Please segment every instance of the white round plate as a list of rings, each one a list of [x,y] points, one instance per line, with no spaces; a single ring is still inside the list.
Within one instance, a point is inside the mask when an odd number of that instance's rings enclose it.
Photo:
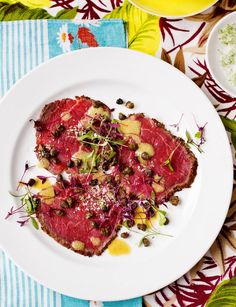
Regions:
[[[228,15],[227,15],[218,22],[212,30],[209,37],[207,42],[206,53],[206,62],[212,76],[222,89],[227,92],[233,97],[236,97],[236,86],[232,85],[228,79],[229,79],[221,65],[220,60],[220,55],[219,51],[221,46],[221,44],[219,40],[218,35],[219,30],[225,26],[227,24],[229,24],[236,23],[236,12],[234,12]]]
[[[13,260],[18,265],[30,276],[44,285],[64,294],[80,298],[107,301],[127,299],[143,295],[164,287],[184,274],[203,256],[215,239],[224,221],[229,205],[232,186],[232,161],[230,148],[227,136],[220,119],[212,105],[198,87],[182,73],[164,62],[153,57],[134,51],[115,48],[91,48],[56,57],[33,71],[16,84],[3,99],[0,105],[0,128],[1,148],[0,155],[1,181],[0,190],[1,200],[0,223],[0,245]],[[178,193],[182,202],[178,207],[169,206],[168,215],[170,223],[161,231],[173,237],[156,237],[149,248],[141,248],[137,246],[138,238],[132,235],[127,241],[133,249],[129,255],[117,257],[112,256],[106,251],[103,255],[89,258],[75,253],[61,246],[40,230],[36,231],[30,224],[20,228],[14,217],[8,220],[3,219],[15,200],[9,196],[8,190],[14,190],[21,175],[26,159],[34,164],[35,156],[33,151],[35,142],[32,124],[29,119],[38,117],[41,108],[48,102],[60,98],[83,94],[102,101],[124,113],[130,111],[123,106],[118,106],[115,102],[118,97],[133,101],[135,105],[134,112],[142,112],[165,123],[167,128],[177,133],[170,125],[177,122],[183,112],[179,135],[185,137],[186,128],[193,136],[197,129],[194,118],[200,124],[208,123],[206,127],[206,142],[203,147],[204,153],[200,154],[194,149],[199,164],[197,176],[191,188]]]

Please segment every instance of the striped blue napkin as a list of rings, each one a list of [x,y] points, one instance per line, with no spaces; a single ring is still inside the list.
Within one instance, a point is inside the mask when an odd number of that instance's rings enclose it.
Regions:
[[[4,95],[9,88],[20,78],[36,66],[44,62],[48,59],[63,53],[82,48],[101,46],[127,47],[125,24],[122,20],[104,20],[80,22],[57,20],[34,20],[28,21],[0,22],[0,97]],[[141,298],[131,300],[116,302],[89,302],[62,295],[44,287],[23,273],[7,256],[3,251],[0,251],[0,307],[85,307],[89,306],[120,307],[138,307],[142,306],[142,302]]]

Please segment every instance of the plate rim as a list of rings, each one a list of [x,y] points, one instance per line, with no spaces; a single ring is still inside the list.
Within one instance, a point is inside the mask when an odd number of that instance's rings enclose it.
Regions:
[[[102,49],[109,52],[120,52],[138,54],[142,57],[147,57],[152,58],[156,61],[164,62],[159,59],[150,56],[140,52],[126,49],[122,48],[104,47],[99,48],[92,48],[81,50],[77,50],[70,53],[61,55],[55,58],[53,58],[42,64],[33,69],[32,71],[27,74],[14,85],[1,100],[0,108],[5,99],[14,91],[18,84],[24,82],[24,79],[30,75],[36,70],[40,70],[42,66],[50,65],[49,62],[59,61],[59,58],[70,56],[71,53],[79,53],[83,52],[84,53],[89,52],[90,53],[96,52],[97,49]],[[122,299],[128,299],[142,295],[147,294],[151,292],[157,291],[155,286],[146,292],[140,293],[140,291],[132,295],[123,297],[119,296],[118,298],[108,299],[110,301],[116,301]],[[225,216],[228,210],[227,206],[225,206],[225,215],[221,219],[221,223],[220,221],[221,226],[215,232],[212,236],[212,241],[210,244],[214,241],[218,234],[220,229],[223,224]],[[185,272],[180,272],[177,278],[181,277],[187,271],[201,258],[197,257],[200,258],[189,265]],[[178,74],[190,82],[192,81],[186,76],[180,72],[175,68],[171,66],[171,69],[178,71]],[[203,92],[199,90],[203,96],[209,103],[209,105],[215,112],[216,115],[217,113],[213,107],[209,100]],[[91,298],[85,297],[81,297],[84,299],[93,299],[97,300],[106,301],[106,298],[102,297]],[[30,276],[35,280],[47,287],[46,283],[39,280],[27,272],[26,274]],[[230,153],[231,161],[231,174],[232,172],[231,181],[231,187],[233,182],[233,176],[232,167],[233,163],[232,156]],[[66,295],[70,295],[75,297],[79,297],[67,293],[58,289],[55,290]],[[225,137],[228,137],[223,126],[222,122],[218,119],[219,123],[221,123],[224,133]],[[229,193],[228,198],[228,207],[230,205],[230,201],[231,193]],[[18,263],[17,262],[11,254],[10,257],[14,263]],[[208,248],[202,253],[202,257],[211,245],[208,244]],[[228,144],[228,150],[231,154],[230,148],[229,141]],[[191,86],[198,88],[193,82]],[[166,63],[162,63],[162,65],[169,65]],[[176,279],[175,277],[170,283]],[[6,249],[2,246],[3,250]],[[9,253],[8,254],[9,257]]]
[[[140,6],[133,1],[135,0],[127,0],[137,8],[151,15],[157,16],[160,17],[175,19],[190,17],[198,14],[210,8],[218,2],[218,0],[214,0],[213,3],[207,6],[203,9],[198,10],[193,13],[191,13],[183,15],[174,16],[170,15],[166,15],[155,13],[154,13],[150,10],[146,9],[141,6]]]

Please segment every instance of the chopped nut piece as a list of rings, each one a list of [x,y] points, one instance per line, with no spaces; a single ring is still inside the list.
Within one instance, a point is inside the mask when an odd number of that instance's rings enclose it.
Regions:
[[[98,237],[93,237],[93,235],[90,239],[90,240],[94,246],[99,246],[99,245],[101,241]]]
[[[165,190],[163,186],[159,184],[158,184],[155,182],[153,182],[152,185],[153,188],[156,193],[160,193],[164,191]]]
[[[85,244],[82,242],[78,240],[76,240],[77,241],[73,241],[71,244],[71,247],[75,250],[79,251],[83,251],[85,247]]]

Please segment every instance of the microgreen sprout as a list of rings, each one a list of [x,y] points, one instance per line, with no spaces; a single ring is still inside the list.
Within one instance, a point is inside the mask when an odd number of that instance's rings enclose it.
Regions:
[[[170,153],[170,154],[166,161],[164,161],[163,165],[168,167],[171,172],[174,172],[174,169],[172,163],[172,159],[175,152],[179,145]]]
[[[184,114],[183,112],[178,122],[174,124],[169,125],[173,127],[176,128],[177,132],[178,130],[179,132],[180,124],[184,115]]]
[[[27,184],[25,187],[25,194],[21,195],[16,195],[12,193],[9,193],[14,197],[20,197],[20,206],[17,208],[11,207],[5,218],[6,219],[7,219],[13,215],[18,214],[22,214],[17,222],[18,223],[22,226],[23,226],[30,221],[35,228],[38,229],[38,225],[37,222],[33,216],[34,215],[35,215],[38,204],[36,197],[32,193]]]
[[[201,149],[200,145],[201,147],[200,143],[198,144],[194,141],[189,132],[186,130],[186,134],[185,132],[187,140],[187,144],[194,146],[200,153],[201,153],[205,152]]]

